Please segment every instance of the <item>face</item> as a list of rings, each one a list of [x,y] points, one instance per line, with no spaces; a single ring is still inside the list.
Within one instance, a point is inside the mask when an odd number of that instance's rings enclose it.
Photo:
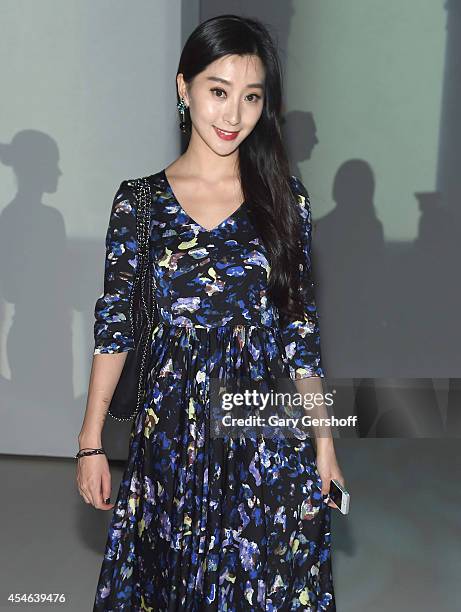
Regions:
[[[217,155],[227,155],[235,151],[255,127],[262,113],[264,100],[264,67],[259,57],[231,55],[216,60],[194,78],[190,86],[186,87],[181,73],[178,77],[178,91],[189,107],[192,125],[191,141],[198,137],[208,145]]]

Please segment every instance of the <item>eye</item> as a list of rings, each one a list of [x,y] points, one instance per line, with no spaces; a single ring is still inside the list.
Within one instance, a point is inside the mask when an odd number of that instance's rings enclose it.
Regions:
[[[225,93],[225,91],[223,89],[219,88],[213,88],[209,91],[214,92],[220,92]],[[214,96],[220,98],[223,96]]]
[[[253,93],[248,95],[247,97],[251,97],[255,98],[249,101],[252,103],[257,103],[261,98],[261,96],[257,94]],[[224,94],[226,93],[223,89],[219,88],[213,88],[209,91],[214,92],[219,92]],[[223,96],[219,95],[220,96],[216,95],[215,97],[219,98],[219,99],[223,98]]]

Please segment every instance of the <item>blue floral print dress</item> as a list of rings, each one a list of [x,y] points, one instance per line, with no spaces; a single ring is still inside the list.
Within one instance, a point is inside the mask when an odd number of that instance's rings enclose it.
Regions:
[[[322,494],[312,438],[210,436],[208,395],[210,378],[285,376],[294,379],[324,375],[321,363],[319,327],[311,277],[311,213],[308,193],[298,177],[289,177],[303,223],[303,248],[305,264],[299,274],[307,296],[304,319],[280,327],[278,313],[267,292],[269,265],[266,250],[251,221],[250,207],[245,203],[210,231],[194,221],[177,201],[164,169],[148,177],[152,188],[150,240],[151,269],[158,319],[151,336],[148,374],[143,405],[133,421],[129,442],[129,455],[113,511],[94,603],[94,611],[129,611],[170,612],[336,610],[332,576],[329,497]],[[95,355],[133,350],[129,305],[137,259],[135,198],[129,180],[122,182],[114,197],[106,239],[104,290],[95,305]]]

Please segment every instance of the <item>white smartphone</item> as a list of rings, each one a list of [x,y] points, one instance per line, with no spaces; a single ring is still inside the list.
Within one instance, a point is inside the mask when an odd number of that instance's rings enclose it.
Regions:
[[[336,505],[341,512],[341,513],[346,514],[349,512],[350,498],[350,494],[342,486],[337,480],[331,479],[330,486],[329,497]]]

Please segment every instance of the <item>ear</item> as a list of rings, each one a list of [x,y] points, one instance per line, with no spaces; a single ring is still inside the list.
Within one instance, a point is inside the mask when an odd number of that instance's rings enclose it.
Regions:
[[[187,106],[189,106],[189,103],[187,90],[187,86],[184,80],[183,75],[182,73],[179,73],[176,78],[177,86],[178,93],[180,97],[183,97]]]

